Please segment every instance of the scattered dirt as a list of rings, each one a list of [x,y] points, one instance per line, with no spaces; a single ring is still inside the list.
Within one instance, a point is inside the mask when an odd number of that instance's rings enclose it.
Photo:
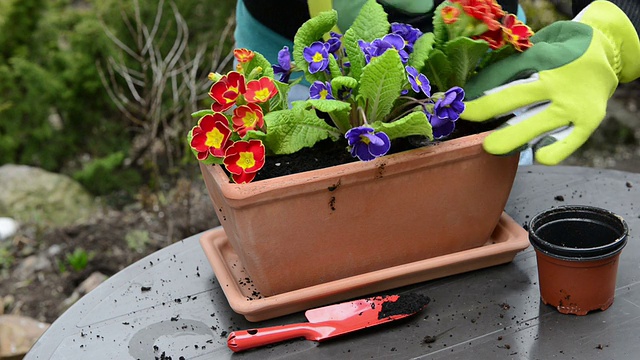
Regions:
[[[9,254],[0,254],[4,258],[12,259],[11,264],[0,262],[0,312],[27,315],[40,321],[53,322],[64,310],[60,306],[71,294],[78,284],[92,273],[97,271],[110,276],[143,257],[184,238],[211,228],[219,224],[201,179],[197,175],[191,180],[182,180],[172,189],[160,194],[141,192],[135,203],[120,210],[110,210],[87,223],[60,229],[39,229],[34,226],[23,227],[13,239]],[[640,172],[640,80],[632,83],[621,85],[610,104],[608,117],[584,147],[561,165],[575,165]],[[18,279],[13,276],[16,269],[29,257],[35,256],[46,259],[49,265],[39,269],[26,279]],[[77,249],[82,249],[92,256],[84,270],[75,271],[65,262],[67,256]],[[268,160],[283,164],[289,160],[281,158]],[[284,166],[266,165],[271,168],[284,168]],[[339,182],[334,189],[340,186]]]
[[[193,181],[185,180],[179,181],[176,187],[166,194],[166,202],[161,196],[150,194],[139,198],[138,202],[121,210],[110,210],[86,223],[63,228],[38,230],[33,226],[23,226],[13,240],[13,265],[3,270],[0,280],[0,301],[4,303],[1,312],[26,315],[41,321],[52,322],[66,309],[61,304],[73,293],[74,289],[94,271],[110,276],[149,254],[180,240],[219,225],[202,180]],[[90,256],[87,265],[79,271],[73,269],[66,256],[81,248]],[[44,265],[36,267],[26,278],[18,277],[16,270],[29,257],[38,257]]]

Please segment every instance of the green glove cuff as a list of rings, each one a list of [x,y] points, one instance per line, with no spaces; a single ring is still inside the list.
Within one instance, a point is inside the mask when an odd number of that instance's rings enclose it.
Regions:
[[[620,82],[630,82],[640,77],[640,42],[637,31],[632,23],[622,10],[612,3],[608,1],[595,1],[582,11],[574,20],[589,25],[602,32],[612,45],[613,52],[608,52],[612,66]]]

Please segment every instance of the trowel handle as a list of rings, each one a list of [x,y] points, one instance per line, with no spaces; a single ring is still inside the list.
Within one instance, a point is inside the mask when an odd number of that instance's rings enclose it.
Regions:
[[[294,324],[235,331],[230,333],[227,342],[229,348],[235,352],[243,351],[253,348],[288,340],[302,337],[308,340],[317,340],[322,337],[322,330],[324,327],[311,323]]]

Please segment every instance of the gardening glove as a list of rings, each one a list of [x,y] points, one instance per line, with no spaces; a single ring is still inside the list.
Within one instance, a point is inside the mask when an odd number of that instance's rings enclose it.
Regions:
[[[594,1],[571,21],[559,21],[544,28],[532,37],[533,46],[528,50],[493,64],[482,70],[465,88],[468,101],[461,118],[471,121],[480,122],[511,114],[516,115],[485,139],[483,146],[487,152],[498,155],[510,153],[530,146],[534,150],[536,159],[540,164],[555,165],[565,159],[584,143],[604,118],[608,99],[612,96],[619,82],[628,82],[640,77],[640,43],[636,29],[624,13],[615,5],[607,1]]]

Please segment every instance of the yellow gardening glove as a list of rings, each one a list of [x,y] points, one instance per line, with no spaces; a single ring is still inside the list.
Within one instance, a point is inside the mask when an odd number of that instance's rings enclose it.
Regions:
[[[486,151],[493,154],[507,154],[527,146],[531,146],[539,163],[550,165],[558,164],[582,145],[599,125],[606,113],[607,102],[620,82],[628,82],[640,78],[640,43],[636,29],[624,13],[615,5],[607,1],[594,1],[571,21],[559,21],[541,30],[532,38],[533,46],[524,52],[502,60],[482,70],[465,88],[468,100],[462,119],[479,122],[510,114],[516,114],[505,125],[488,136],[483,144]]]

